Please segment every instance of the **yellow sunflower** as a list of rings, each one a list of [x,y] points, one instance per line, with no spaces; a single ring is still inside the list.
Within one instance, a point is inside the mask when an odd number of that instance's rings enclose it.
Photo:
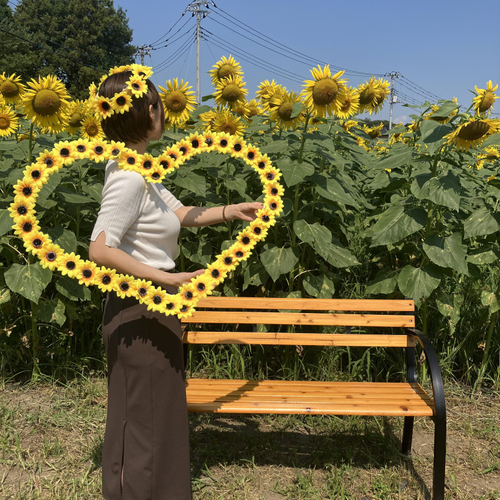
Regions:
[[[262,109],[259,105],[258,101],[254,99],[253,99],[248,102],[248,111],[249,109],[248,115],[249,117],[261,115],[263,114],[263,110]]]
[[[51,243],[50,239],[43,233],[38,231],[32,231],[23,237],[23,245],[27,250],[35,255],[38,255],[45,250],[45,246],[49,243]]]
[[[116,275],[116,269],[109,269],[105,267],[101,267],[96,269],[95,277],[97,281],[98,286],[101,291],[106,292],[110,291],[116,288],[117,286],[118,277],[114,275]]]
[[[248,90],[244,88],[244,82],[238,75],[234,75],[223,80],[217,82],[216,86],[216,90],[213,95],[217,104],[222,105],[233,105],[240,101],[245,101]]]
[[[365,132],[371,139],[375,139],[381,136],[381,132],[383,127],[383,123],[380,123],[378,126],[370,127],[366,125],[363,125],[363,132]]]
[[[9,76],[5,76],[5,72],[0,75],[0,96],[4,98],[5,103],[10,104],[16,104],[21,100],[23,95],[25,91],[25,87],[20,81],[20,77],[15,75],[15,73]]]
[[[2,106],[0,109],[0,137],[7,137],[15,133],[19,125],[19,122],[16,114],[10,106]]]
[[[274,78],[272,81],[266,80],[260,83],[257,91],[256,92],[256,96],[260,101],[264,110],[268,110],[270,101],[273,96],[287,90],[279,84],[275,83]]]
[[[481,89],[475,86],[476,93],[476,97],[473,98],[474,109],[475,109],[477,115],[489,115],[493,109],[493,105],[498,96],[496,96],[494,92],[498,89],[498,84],[494,86],[493,85],[491,80],[486,83],[486,89]]]
[[[180,124],[188,120],[190,112],[194,110],[196,103],[195,94],[191,89],[192,87],[182,80],[178,84],[178,80],[176,77],[172,83],[169,79],[166,83],[167,88],[159,86],[161,90],[160,95],[165,108],[165,111],[171,124],[175,125]]]
[[[270,119],[276,122],[277,128],[286,129],[295,129],[304,122],[305,118],[304,114],[300,112],[293,114],[293,108],[294,104],[302,102],[300,96],[293,91],[287,92],[285,91],[275,95],[270,99]]]
[[[70,97],[63,83],[58,80],[55,76],[51,75],[43,78],[39,76],[38,83],[34,78],[27,84],[29,88],[22,97],[22,101],[27,118],[37,125],[54,133],[61,131],[67,126],[67,115]]]
[[[245,128],[243,123],[241,119],[230,111],[226,109],[220,109],[217,113],[215,118],[211,127],[211,131],[218,132],[223,132],[231,135],[238,136],[242,136]]]
[[[63,275],[67,275],[73,279],[78,273],[80,269],[84,264],[84,260],[80,258],[81,257],[73,252],[71,253],[60,256],[58,261],[59,269]]]
[[[347,80],[340,80],[345,71],[338,71],[333,77],[328,64],[323,69],[319,66],[310,70],[314,80],[306,80],[303,86],[305,87],[301,93],[304,97],[305,104],[313,116],[318,116],[324,118],[328,115],[330,116],[335,114],[335,109],[337,105],[337,101],[339,94],[345,90],[345,84]]]
[[[369,81],[359,85],[358,89],[359,95],[359,113],[367,112],[371,115],[373,113],[378,113],[381,109],[385,100],[390,95],[390,82],[386,81],[381,78],[377,79],[372,76]]]
[[[356,88],[346,87],[340,92],[337,103],[335,114],[339,119],[347,120],[358,112],[359,108],[359,94]]]
[[[95,284],[95,276],[97,268],[96,263],[89,261],[85,261],[78,270],[76,277],[78,280],[79,284],[83,284],[86,286],[90,286],[91,284]]]
[[[245,100],[243,101],[239,101],[234,104],[230,106],[231,111],[246,120],[250,117],[250,110],[248,102]]]
[[[48,243],[44,246],[44,250],[37,255],[39,255],[42,267],[47,268],[54,270],[59,266],[58,258],[63,256],[64,252],[59,246],[53,243]]]
[[[241,78],[243,76],[243,72],[239,63],[230,55],[227,59],[224,55],[214,66],[213,64],[213,69],[209,71],[211,77],[213,87],[220,81],[230,77],[237,76]]]
[[[72,135],[78,133],[78,132],[87,113],[87,105],[86,101],[80,100],[76,100],[71,102],[68,110],[68,124],[66,130],[66,132]]]
[[[491,135],[500,132],[500,119],[484,119],[472,119],[462,124],[453,132],[444,137],[447,141],[448,144],[455,144],[458,149],[464,149],[466,152],[469,148],[473,148],[481,144]]]
[[[223,264],[222,266],[221,261],[217,260],[207,266],[207,270],[209,273],[212,280],[217,284],[223,281],[227,274],[227,270]]]
[[[451,101],[457,104],[457,109],[456,109],[450,113],[447,117],[437,117],[433,116],[436,111],[441,107],[439,104],[435,104],[431,106],[431,110],[428,113],[424,114],[424,119],[427,120],[432,120],[442,124],[448,123],[452,117],[454,117],[458,112],[458,101],[456,97],[455,97],[451,99],[453,100]]]
[[[13,227],[15,234],[23,237],[29,233],[33,231],[40,231],[40,227],[35,215],[29,212],[27,215],[16,216],[14,219],[15,224]]]
[[[80,132],[82,137],[89,140],[104,138],[104,133],[102,129],[101,123],[95,115],[88,115],[82,122],[81,128]]]

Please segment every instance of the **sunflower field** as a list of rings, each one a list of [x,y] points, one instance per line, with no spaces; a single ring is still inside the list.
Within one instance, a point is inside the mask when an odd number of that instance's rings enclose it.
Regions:
[[[379,77],[352,88],[341,72],[332,74],[328,66],[313,68],[300,93],[292,92],[273,80],[262,82],[250,100],[241,65],[230,56],[219,60],[210,72],[214,91],[198,107],[189,83],[175,79],[158,88],[165,108],[166,130],[161,141],[150,145],[148,153],[157,159],[169,147],[196,131],[228,134],[256,147],[278,170],[284,190],[279,192],[279,216],[264,241],[215,289],[214,294],[253,296],[368,298],[414,298],[418,306],[418,326],[430,336],[440,356],[444,375],[478,386],[484,382],[500,388],[500,211],[500,179],[495,178],[500,166],[500,120],[490,118],[498,86],[489,81],[484,88],[475,87],[475,96],[466,110],[453,99],[413,108],[412,122],[384,132],[382,125],[370,127],[359,115],[376,115],[390,96],[390,83]],[[106,114],[122,112],[130,104],[125,98],[111,102],[99,97],[96,83],[91,85],[88,101],[72,100],[63,83],[52,75],[23,83],[21,76],[0,74],[0,368],[3,376],[53,373],[63,376],[104,366],[100,327],[104,295],[101,290],[51,267],[49,253],[61,248],[74,259],[88,259],[89,239],[101,200],[105,164],[93,150],[114,146],[105,141],[100,122]],[[337,365],[374,380],[391,376],[392,362],[374,348],[368,358],[346,348],[330,357],[321,351],[281,350],[263,354],[232,346],[229,350],[192,347],[189,357],[190,370],[227,368],[229,375],[257,376],[271,368],[278,377],[331,377]],[[265,199],[259,178],[238,159],[226,154],[202,153],[191,158],[163,182],[186,205],[220,205]],[[238,221],[212,227],[183,228],[176,269],[188,272],[211,265],[216,254],[229,248],[244,225]],[[53,166],[59,167],[50,177],[42,175]],[[70,162],[62,152],[73,151],[76,146]]]

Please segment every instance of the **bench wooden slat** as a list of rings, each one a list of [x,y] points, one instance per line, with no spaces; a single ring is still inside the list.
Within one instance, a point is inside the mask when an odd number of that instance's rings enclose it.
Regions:
[[[247,297],[216,297],[210,296],[200,300],[197,305],[197,310],[204,307],[225,309],[226,308],[290,310],[290,309],[301,310],[354,311],[407,312],[411,312],[415,309],[413,300],[398,300],[376,299],[324,299],[308,298],[304,299],[300,298],[275,298]]]
[[[283,413],[306,414],[331,414],[342,415],[346,414],[390,416],[431,416],[435,413],[432,400],[418,384],[396,383],[389,384],[364,382],[354,383],[331,382],[321,383],[323,392],[316,392],[318,382],[225,380],[189,379],[187,383],[187,392],[188,410],[194,412],[198,411],[224,413]],[[396,386],[400,386],[398,391],[390,390]],[[353,384],[357,385],[357,390],[352,390]],[[299,388],[305,392],[301,397]],[[347,392],[339,392],[342,387]],[[376,385],[380,391],[374,391]],[[295,392],[289,390],[294,388]]]
[[[253,324],[313,326],[314,325],[320,326],[385,327],[415,327],[414,315],[387,315],[353,314],[290,313],[268,312],[226,311],[201,311],[197,310],[183,323],[206,323],[211,324],[215,323],[236,324]]]
[[[359,334],[329,334],[307,333],[265,332],[220,332],[194,331],[183,334],[183,342],[191,344],[223,344],[264,345],[299,345],[324,346],[401,347],[415,347],[417,343],[415,338],[410,335],[395,335],[377,334],[373,335]]]

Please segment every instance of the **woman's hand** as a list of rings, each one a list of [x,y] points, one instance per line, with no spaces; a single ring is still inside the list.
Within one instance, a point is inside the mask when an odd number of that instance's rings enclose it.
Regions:
[[[162,281],[158,283],[163,286],[172,286],[178,288],[183,285],[190,282],[194,278],[204,273],[205,271],[203,268],[194,272],[189,273],[185,272],[177,273],[163,272]]]
[[[261,202],[253,202],[251,203],[242,203],[231,205],[226,206],[225,215],[227,220],[235,220],[237,219],[250,222],[256,219],[256,215],[257,211],[264,207]]]

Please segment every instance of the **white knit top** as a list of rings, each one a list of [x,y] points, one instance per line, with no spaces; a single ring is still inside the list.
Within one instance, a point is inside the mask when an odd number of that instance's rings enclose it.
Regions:
[[[109,161],[106,167],[104,188],[102,194],[102,203],[91,237],[92,242],[104,231],[106,236],[105,242],[107,246],[121,249],[141,262],[165,271],[172,270],[175,266],[174,260],[177,254],[178,238],[180,230],[180,221],[174,212],[184,205],[162,185],[148,182],[138,173],[119,169],[116,161]]]

